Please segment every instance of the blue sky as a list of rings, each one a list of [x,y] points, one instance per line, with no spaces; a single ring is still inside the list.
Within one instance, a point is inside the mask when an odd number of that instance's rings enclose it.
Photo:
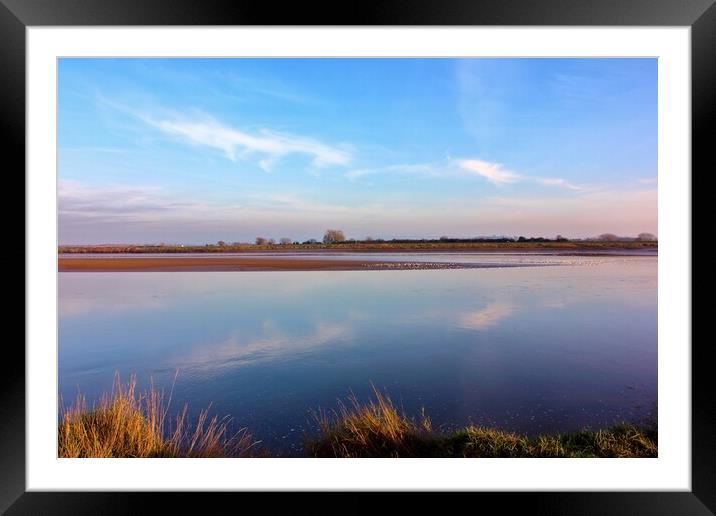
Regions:
[[[59,234],[60,244],[251,241],[257,236],[297,239],[321,238],[326,228],[342,228],[348,237],[419,237],[504,235],[589,237],[607,232],[629,235],[657,231],[657,60],[651,59],[60,59],[58,88]]]

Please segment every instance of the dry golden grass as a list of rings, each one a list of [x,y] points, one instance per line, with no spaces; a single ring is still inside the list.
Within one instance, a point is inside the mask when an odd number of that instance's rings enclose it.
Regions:
[[[73,405],[63,410],[58,434],[58,456],[63,458],[84,457],[106,458],[129,457],[249,457],[256,443],[244,428],[233,435],[228,435],[226,418],[219,420],[217,416],[209,418],[208,409],[201,412],[195,425],[189,426],[186,406],[172,419],[168,417],[172,394],[165,402],[164,393],[151,386],[146,392],[136,393],[136,377],[132,376],[126,385],[122,383],[116,375],[112,393],[103,395],[97,405],[88,410],[84,398],[79,395]]]
[[[339,400],[339,409],[329,414],[323,412],[316,415],[322,434],[321,439],[307,442],[307,448],[310,454],[316,456],[359,457],[384,457],[419,456],[424,451],[432,433],[431,421],[424,415],[417,421],[408,418],[396,409],[389,397],[371,386],[375,399],[365,404],[361,404],[354,395],[349,398],[349,407]]]

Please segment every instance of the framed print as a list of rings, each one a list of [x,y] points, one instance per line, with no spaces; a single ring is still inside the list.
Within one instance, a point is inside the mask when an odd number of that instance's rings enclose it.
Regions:
[[[707,514],[714,510],[714,416],[707,382],[705,348],[691,342],[691,170],[711,162],[705,127],[714,114],[716,8],[708,1],[612,4],[542,2],[537,10],[514,2],[366,6],[351,17],[303,5],[278,13],[254,4],[147,2],[140,4],[2,1],[2,101],[9,153],[26,172],[26,350],[7,362],[3,406],[1,504],[10,513],[131,511],[144,501],[135,491],[199,492],[303,491],[467,491],[552,512],[639,514]]]

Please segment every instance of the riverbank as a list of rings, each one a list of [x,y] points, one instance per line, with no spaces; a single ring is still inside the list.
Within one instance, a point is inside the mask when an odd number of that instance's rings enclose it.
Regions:
[[[138,257],[116,256],[109,258],[92,258],[60,257],[58,261],[58,272],[172,272],[187,271],[191,272],[206,271],[343,271],[378,270],[425,270],[537,266],[540,264],[495,263],[424,262],[412,261],[383,261],[369,260],[323,259],[296,257],[252,257],[242,256],[220,257],[213,256],[199,257]]]
[[[147,254],[129,254],[61,255],[58,259],[58,271],[63,272],[107,272],[216,271],[351,271],[374,270],[418,270],[521,267],[556,265],[568,257],[599,257],[656,256],[656,252],[652,253],[641,250],[607,250],[599,252],[539,252],[534,251],[524,253],[443,252],[433,260],[426,258],[432,254],[423,252],[411,254],[405,253],[336,253],[319,251],[313,252],[276,253],[270,252],[258,253],[157,255]],[[454,260],[446,259],[452,253],[456,256]],[[481,255],[483,260],[475,258]]]
[[[132,271],[136,272],[149,271],[157,272],[188,271],[287,271],[291,270],[300,271],[325,270],[364,270],[370,262],[354,260],[299,259],[264,257],[260,258],[243,256],[221,257],[126,257],[116,256],[108,258],[66,258],[60,257],[58,261],[58,271],[63,272],[117,272]]]
[[[391,458],[420,457],[521,458],[534,457],[568,458],[589,457],[658,457],[658,435],[656,429],[625,423],[601,430],[588,430],[565,434],[551,434],[530,438],[497,429],[471,426],[446,434],[435,431],[426,414],[415,420],[398,411],[388,396],[373,388],[374,399],[362,404],[352,397],[348,404],[340,403],[337,410],[316,415],[320,434],[306,437],[306,454],[310,457],[386,457]],[[278,456],[265,449],[244,429],[229,436],[227,419],[209,418],[207,412],[202,412],[194,427],[187,424],[186,407],[170,422],[167,418],[169,401],[165,403],[163,394],[155,389],[137,395],[133,378],[125,387],[117,380],[112,394],[103,396],[99,404],[88,411],[82,397],[64,412],[59,425],[58,456],[64,458],[99,457],[103,458],[136,457],[266,457]]]

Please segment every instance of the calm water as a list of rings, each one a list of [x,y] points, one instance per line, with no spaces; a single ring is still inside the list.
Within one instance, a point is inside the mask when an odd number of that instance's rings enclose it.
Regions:
[[[136,372],[141,387],[152,377],[156,385],[169,389],[178,369],[172,405],[179,409],[186,402],[195,412],[211,404],[213,414],[233,416],[235,428],[247,427],[273,451],[300,454],[303,434],[314,430],[311,410],[336,407],[336,400],[352,393],[366,400],[371,382],[384,389],[410,414],[418,414],[423,406],[435,425],[450,428],[476,422],[528,434],[607,426],[621,420],[640,421],[657,405],[657,258],[653,256],[568,257],[528,255],[408,255],[376,256],[379,260],[450,261],[528,266],[503,268],[395,271],[59,273],[59,394],[70,401],[80,389],[90,401],[111,388],[115,370],[125,378]]]

